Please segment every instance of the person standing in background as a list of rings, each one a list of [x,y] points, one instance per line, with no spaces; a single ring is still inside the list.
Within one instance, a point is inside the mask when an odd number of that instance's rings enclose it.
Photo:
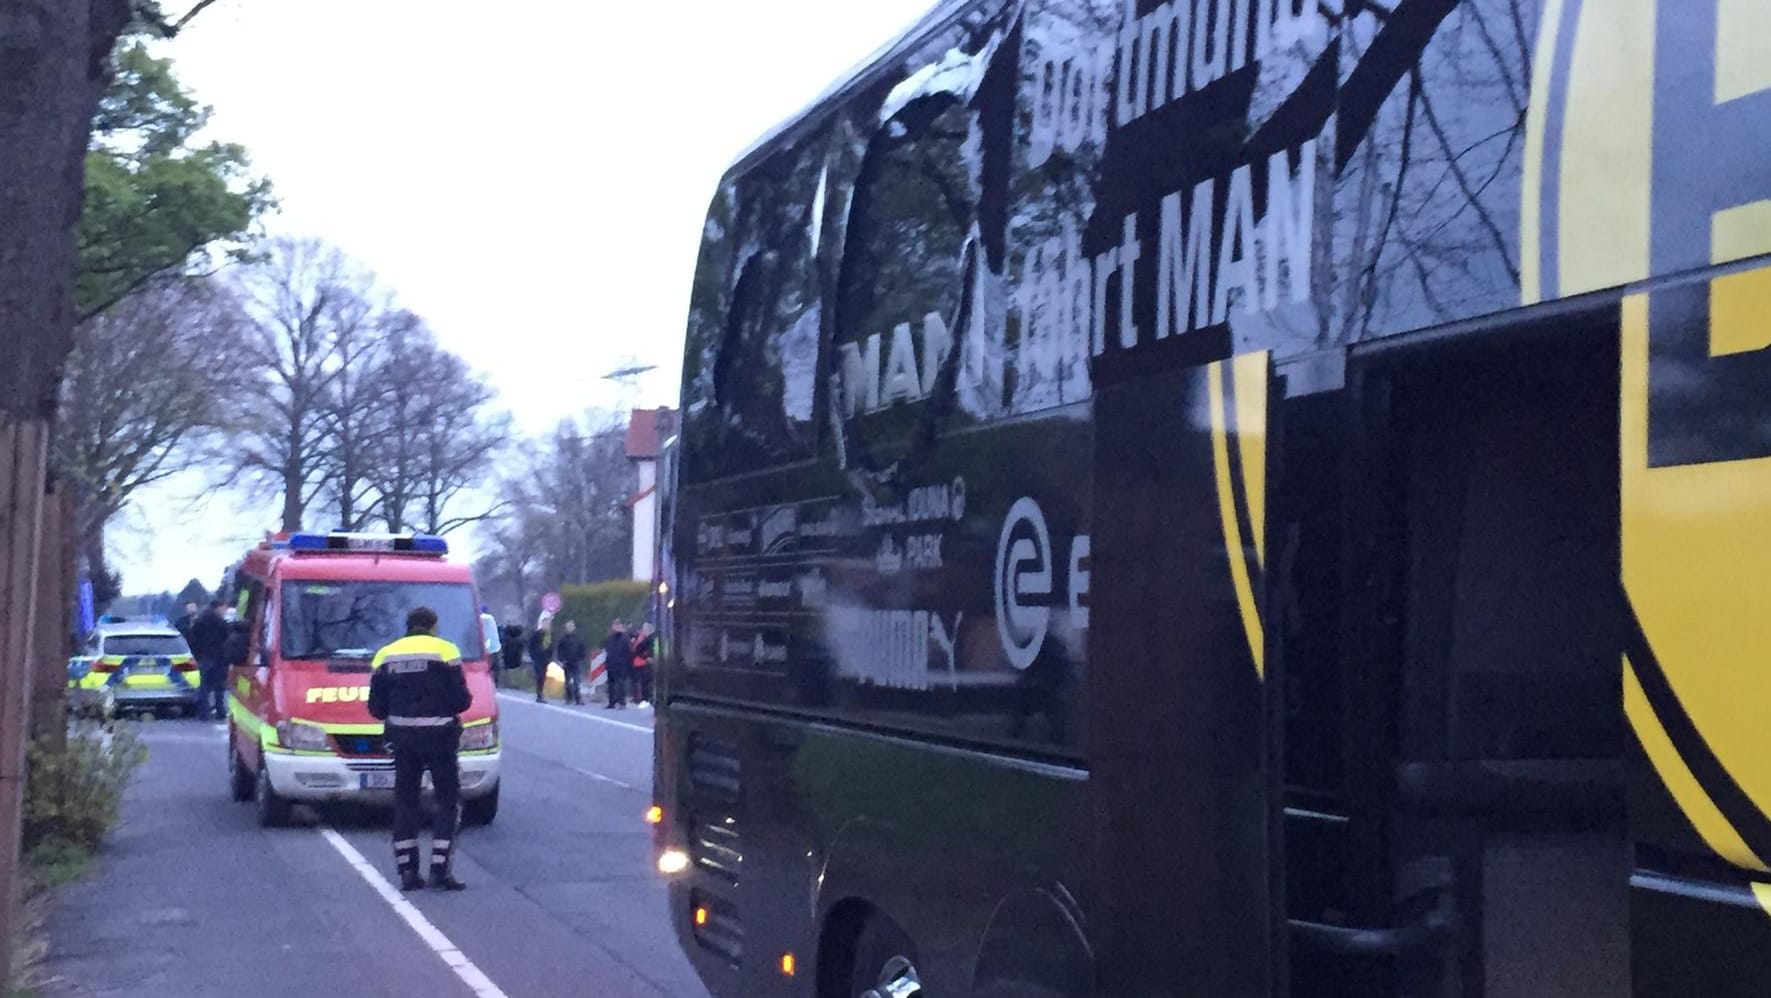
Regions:
[[[485,653],[487,657],[489,670],[496,686],[498,685],[499,670],[497,665],[502,647],[502,636],[495,618],[491,613],[487,605],[480,606],[480,619]]]
[[[545,702],[545,687],[548,665],[553,656],[553,642],[549,622],[545,618],[531,634],[528,643],[528,650],[535,679],[536,695],[536,702],[540,703]]]
[[[509,672],[521,667],[524,654],[523,630],[520,625],[512,624],[504,627],[501,639],[502,671]]]
[[[555,658],[561,663],[565,679],[565,699],[568,704],[582,705],[581,680],[588,657],[588,649],[582,637],[576,633],[575,620],[566,620],[563,626],[563,631],[555,650]]]
[[[625,708],[628,685],[632,670],[633,645],[622,620],[618,618],[611,623],[611,632],[604,642],[605,667],[608,681],[606,709]]]
[[[226,697],[227,661],[227,647],[231,629],[222,612],[225,603],[218,599],[192,623],[189,644],[200,671],[200,684],[197,710],[198,718],[204,720],[224,720],[227,715]]]
[[[177,619],[174,624],[175,628],[185,640],[188,647],[191,637],[191,628],[199,616],[199,605],[195,601],[184,604],[184,614]]]
[[[632,695],[636,705],[649,704],[653,701],[653,687],[650,666],[655,654],[655,633],[651,622],[644,623],[632,644]]]

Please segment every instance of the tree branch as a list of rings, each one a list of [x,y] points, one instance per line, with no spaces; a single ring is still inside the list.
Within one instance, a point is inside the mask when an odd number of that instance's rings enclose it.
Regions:
[[[171,34],[175,35],[184,28],[196,17],[207,8],[214,4],[218,0],[201,0],[174,23],[170,27]]]
[[[150,271],[143,272],[128,284],[97,304],[83,311],[77,318],[77,322],[84,323],[98,316],[165,275],[169,271],[181,265],[189,255],[188,251],[186,256]],[[194,246],[190,252],[196,251]]]

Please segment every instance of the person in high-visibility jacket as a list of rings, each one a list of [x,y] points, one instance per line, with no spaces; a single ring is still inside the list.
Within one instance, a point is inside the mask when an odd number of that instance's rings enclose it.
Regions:
[[[418,606],[407,615],[407,635],[383,647],[374,657],[368,704],[370,714],[383,722],[394,760],[395,774],[394,852],[402,890],[420,890],[418,827],[422,819],[420,795],[423,774],[429,770],[434,785],[437,819],[432,828],[430,886],[453,891],[466,887],[452,874],[452,858],[459,825],[459,716],[472,703],[457,645],[437,637],[438,616],[432,609]]]

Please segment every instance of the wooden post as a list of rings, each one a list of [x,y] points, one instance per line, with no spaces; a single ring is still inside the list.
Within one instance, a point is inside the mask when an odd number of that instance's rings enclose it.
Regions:
[[[66,742],[67,659],[72,653],[70,641],[75,581],[73,531],[73,490],[65,483],[51,479],[47,492],[41,532],[36,623],[35,657],[31,679],[30,738],[60,749]]]
[[[38,584],[50,425],[49,420],[0,415],[0,984],[9,979],[12,944],[19,888],[20,834],[25,756],[29,723],[31,665],[35,660]]]

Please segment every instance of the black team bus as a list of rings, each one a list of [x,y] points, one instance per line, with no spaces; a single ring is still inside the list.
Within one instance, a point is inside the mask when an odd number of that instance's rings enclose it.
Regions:
[[[995,0],[947,4],[739,161],[714,196],[693,289],[669,535],[672,647],[657,735],[657,852],[681,942],[715,996],[826,998],[1763,996],[1771,993],[1771,49],[1770,0]]]

